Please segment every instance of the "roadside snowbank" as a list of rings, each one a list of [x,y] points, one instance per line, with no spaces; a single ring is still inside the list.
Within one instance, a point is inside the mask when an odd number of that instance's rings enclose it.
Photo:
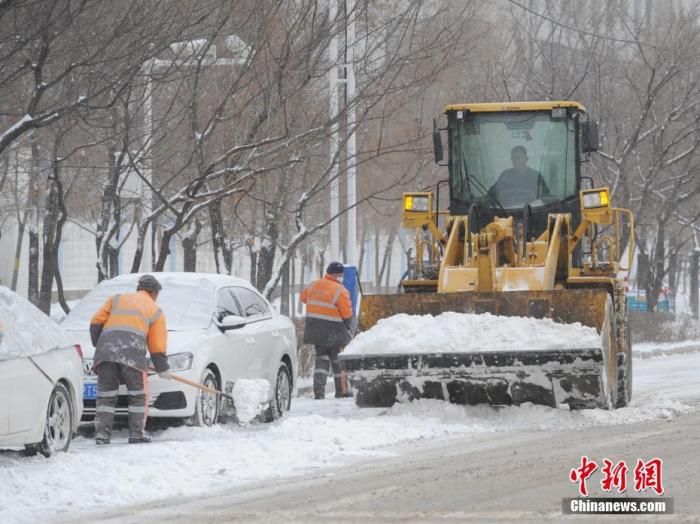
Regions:
[[[686,341],[662,343],[656,343],[650,342],[633,344],[632,349],[633,353],[633,357],[644,358],[642,359],[657,357],[696,352],[700,352],[700,340],[686,340]]]
[[[489,314],[473,314],[446,312],[437,316],[400,314],[380,320],[374,327],[358,335],[345,349],[344,354],[382,354],[458,352],[565,349],[573,347],[596,348],[601,346],[600,336],[595,328],[584,326],[580,323],[568,324],[556,323],[550,319],[496,316]]]

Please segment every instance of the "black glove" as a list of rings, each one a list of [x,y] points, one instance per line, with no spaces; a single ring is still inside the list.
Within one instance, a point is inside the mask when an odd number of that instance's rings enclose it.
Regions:
[[[156,372],[160,373],[168,371],[169,367],[166,354],[164,353],[151,353],[150,357]]]
[[[91,341],[93,346],[96,347],[97,344],[104,327],[102,324],[91,324],[90,327],[90,333]]]

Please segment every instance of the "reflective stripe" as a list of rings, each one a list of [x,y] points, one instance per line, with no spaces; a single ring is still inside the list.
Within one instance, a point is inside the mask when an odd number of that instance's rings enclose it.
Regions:
[[[119,392],[118,388],[117,390],[109,391],[100,391],[99,393],[99,397],[113,397],[118,396]]]
[[[115,407],[111,406],[101,405],[97,405],[96,410],[96,412],[98,412],[115,413]]]
[[[141,389],[143,390],[133,390],[135,391],[128,390],[128,395],[132,396],[141,395],[145,395],[145,390]]]
[[[307,305],[314,305],[327,308],[334,309],[334,305],[328,302],[316,300],[308,299],[307,301]]]
[[[318,369],[314,371],[314,375],[328,375],[328,370],[318,370]]]
[[[307,317],[312,318],[313,318],[335,322],[343,322],[343,319],[338,317],[333,317],[329,315],[325,315],[317,313],[308,313],[307,311]]]
[[[114,326],[114,325],[104,329],[103,332],[104,333],[115,331],[127,332],[136,335],[141,338],[145,340],[147,335],[142,331],[126,326]]]
[[[149,320],[150,323],[153,323],[161,316],[162,312],[160,308],[159,308],[154,315],[153,314]]]
[[[144,413],[145,415],[146,410],[146,406],[129,406],[128,408],[128,412],[131,413]]]
[[[330,357],[326,355],[319,355],[315,357],[317,358],[315,359],[320,360],[324,360],[329,361],[330,359]]]
[[[112,301],[112,309],[116,309],[121,295],[119,294],[117,294],[113,296]]]
[[[339,298],[345,288],[341,285],[334,295],[332,301],[333,306],[336,306]]]
[[[115,315],[137,316],[142,320],[147,326],[150,322],[149,318],[147,317],[137,309],[127,308],[119,308],[117,309],[113,309],[111,313]]]

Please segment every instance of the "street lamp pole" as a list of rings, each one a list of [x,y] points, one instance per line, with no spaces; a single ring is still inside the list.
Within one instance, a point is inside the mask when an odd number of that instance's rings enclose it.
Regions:
[[[346,62],[345,66],[346,78],[347,142],[347,204],[348,210],[346,248],[346,264],[357,265],[356,254],[357,237],[356,226],[357,222],[356,209],[357,196],[356,191],[356,116],[355,97],[356,85],[354,69],[355,17],[355,0],[346,0]]]
[[[332,24],[331,29],[332,35],[329,45],[328,52],[330,65],[328,74],[330,91],[329,104],[331,124],[330,133],[330,159],[331,163],[330,170],[330,216],[332,220],[330,226],[331,261],[340,261],[340,225],[338,216],[339,210],[339,178],[338,153],[339,149],[338,142],[338,74],[337,65],[338,51],[337,28],[337,0],[329,0],[329,18]]]

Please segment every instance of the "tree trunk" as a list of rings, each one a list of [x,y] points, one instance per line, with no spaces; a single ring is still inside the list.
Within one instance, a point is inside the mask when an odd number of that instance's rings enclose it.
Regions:
[[[183,252],[183,270],[186,272],[196,272],[197,250],[197,242],[199,234],[201,230],[201,222],[195,218],[190,229],[183,238],[182,242]]]
[[[28,211],[25,211],[23,218],[18,221],[18,234],[16,244],[11,286],[12,291],[16,291],[20,267],[21,255],[25,231],[26,222],[28,218]]]
[[[226,242],[226,235],[224,230],[221,206],[223,206],[220,200],[208,206],[210,218],[210,224],[212,235],[212,242],[217,273],[230,274],[232,267],[232,253]]]
[[[280,269],[282,273],[281,291],[280,304],[280,313],[284,315],[289,316],[289,311],[290,277],[290,273],[289,260],[282,265]]]
[[[650,273],[646,289],[648,310],[652,312],[657,310],[659,294],[663,285],[663,281],[665,274],[666,246],[665,245],[665,229],[663,224],[659,223],[657,232],[657,236],[653,259],[653,265],[650,265]]]
[[[291,284],[290,299],[291,306],[290,307],[290,313],[293,319],[295,316],[296,304],[294,298],[295,294],[296,272],[296,249],[295,252],[292,256],[290,267],[290,280]]]
[[[306,269],[308,265],[308,249],[305,244],[302,249],[302,253],[301,268],[299,278],[299,292],[305,288],[305,277]],[[296,306],[298,315],[301,315],[303,312],[303,303],[298,299]]]
[[[700,261],[700,251],[695,250],[692,253],[689,260],[689,266],[690,303],[693,316],[695,319],[699,319],[699,291],[698,287],[699,283],[698,278],[698,272],[699,270],[698,265]]]
[[[38,306],[39,296],[39,231],[38,233],[39,221],[38,209],[39,203],[39,153],[37,143],[32,143],[31,148],[32,168],[28,199],[30,214],[29,237],[29,255],[28,278],[28,298],[31,303]]]

